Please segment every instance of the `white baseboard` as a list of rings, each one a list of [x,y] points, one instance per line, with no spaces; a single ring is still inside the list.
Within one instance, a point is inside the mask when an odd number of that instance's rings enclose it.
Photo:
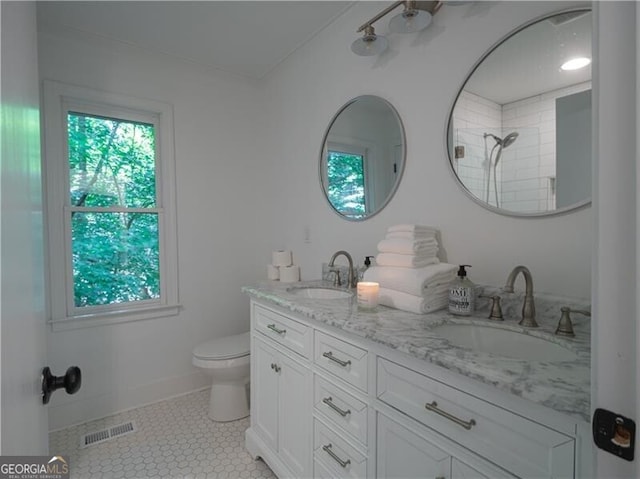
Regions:
[[[132,409],[210,387],[211,378],[197,371],[187,375],[173,377],[127,390],[117,390],[103,395],[76,399],[72,399],[62,404],[51,405],[48,412],[49,420],[49,431],[51,432],[93,420],[99,419]]]

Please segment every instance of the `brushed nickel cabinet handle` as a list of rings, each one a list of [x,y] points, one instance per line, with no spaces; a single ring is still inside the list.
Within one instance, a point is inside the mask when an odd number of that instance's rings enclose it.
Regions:
[[[323,352],[322,356],[330,360],[335,362],[341,366],[344,367],[351,365],[351,361],[349,360],[346,361],[336,358],[331,351],[327,352]]]
[[[342,459],[338,456],[332,451],[332,444],[330,443],[327,445],[325,445],[321,448],[328,454],[342,467],[345,468],[352,462],[349,459],[345,460]]]
[[[271,324],[267,325],[267,328],[275,332],[280,335],[284,335],[286,333],[286,329],[278,329],[275,324]]]
[[[343,417],[345,417],[351,413],[351,411],[349,410],[344,410],[340,408],[332,402],[332,397],[325,397],[327,398],[323,398],[322,402],[327,405]]]
[[[456,417],[453,415],[439,408],[436,401],[432,401],[431,403],[426,403],[425,408],[430,411],[434,412],[448,419],[462,427],[469,430],[476,425],[476,421],[473,419],[468,420],[470,421],[465,421]]]

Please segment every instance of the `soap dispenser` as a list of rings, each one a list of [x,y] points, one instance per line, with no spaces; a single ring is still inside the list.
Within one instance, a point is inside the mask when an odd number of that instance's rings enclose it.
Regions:
[[[366,271],[371,265],[371,259],[375,256],[365,256],[364,265],[359,269],[358,274],[358,281],[363,281],[364,275]]]
[[[457,276],[451,284],[449,290],[449,304],[448,308],[449,312],[456,315],[467,316],[471,315],[474,310],[475,288],[475,284],[468,279],[467,276],[466,267],[471,267],[471,265],[460,265]]]

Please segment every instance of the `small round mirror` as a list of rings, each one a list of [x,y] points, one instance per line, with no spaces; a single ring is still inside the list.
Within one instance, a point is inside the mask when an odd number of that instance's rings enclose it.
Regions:
[[[338,111],[331,121],[323,139],[319,171],[321,185],[324,193],[332,209],[345,219],[356,221],[365,220],[382,210],[392,197],[398,186],[404,169],[405,159],[405,134],[399,115],[390,103],[379,97],[367,95],[352,99]]]
[[[447,143],[450,163],[460,183],[471,198],[481,205],[498,213],[516,216],[542,216],[568,211],[589,204],[591,199],[591,54],[592,14],[587,8],[558,13],[525,25],[504,39],[481,58],[464,83],[453,106],[448,125]]]

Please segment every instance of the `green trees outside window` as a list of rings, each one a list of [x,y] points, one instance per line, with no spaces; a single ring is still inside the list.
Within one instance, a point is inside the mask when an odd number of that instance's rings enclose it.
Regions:
[[[365,194],[364,158],[360,155],[329,150],[328,153],[327,164],[328,194],[329,200],[334,207],[342,214],[356,218],[362,216],[366,213]]]
[[[156,196],[155,125],[69,112],[67,116],[71,242],[74,302],[76,307],[93,306],[160,298],[159,219]]]

